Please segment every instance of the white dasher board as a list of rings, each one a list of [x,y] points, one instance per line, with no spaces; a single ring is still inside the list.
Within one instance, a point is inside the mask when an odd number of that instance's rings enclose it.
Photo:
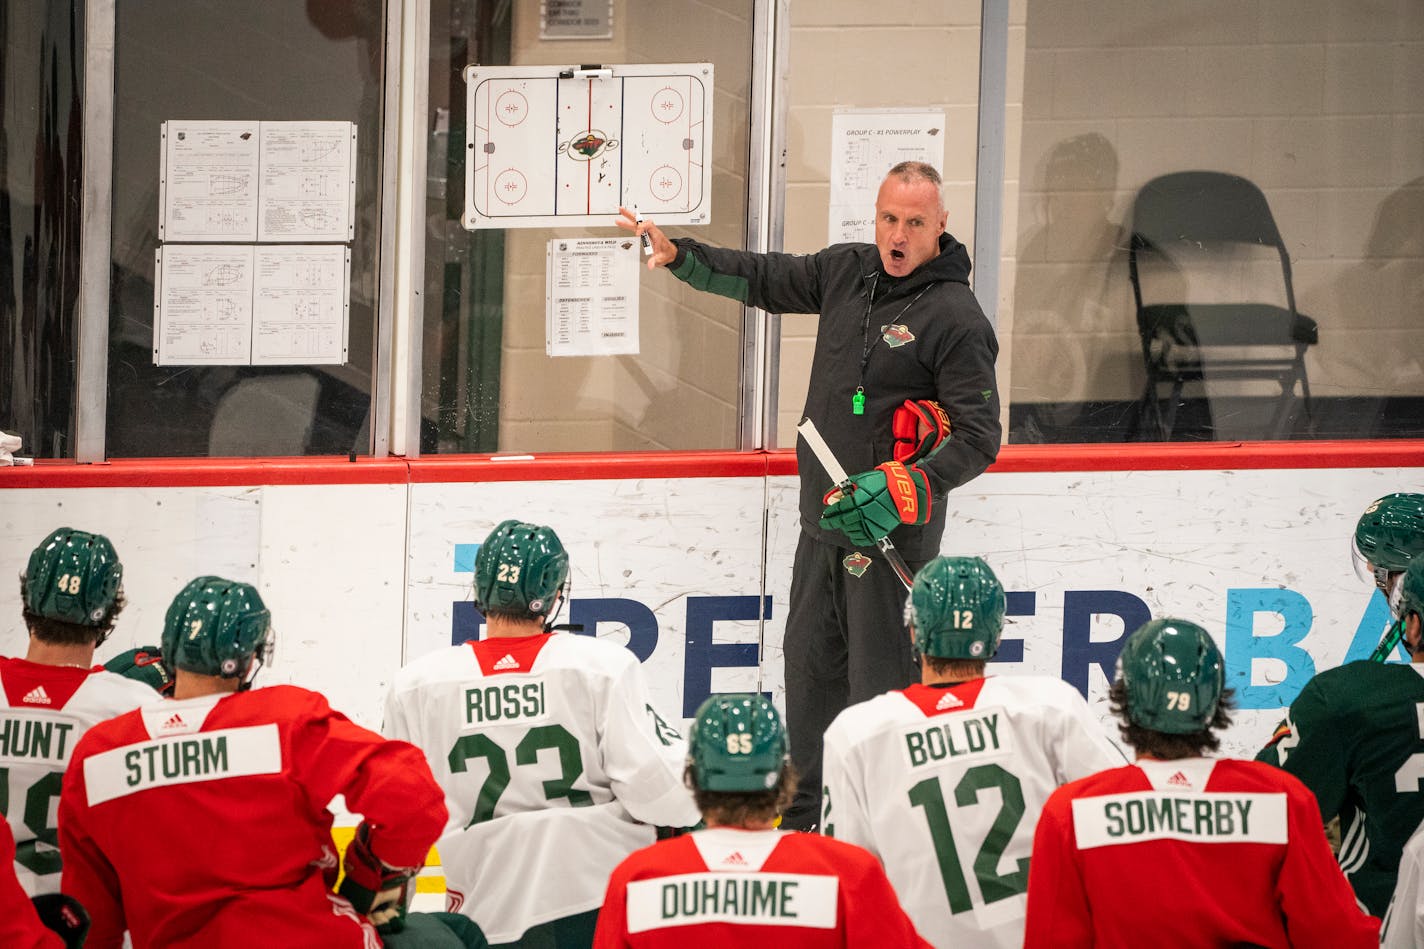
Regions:
[[[467,67],[466,197],[463,224],[468,229],[499,227],[610,226],[620,206],[633,208],[662,224],[705,224],[710,221],[713,65],[703,63],[568,67]]]

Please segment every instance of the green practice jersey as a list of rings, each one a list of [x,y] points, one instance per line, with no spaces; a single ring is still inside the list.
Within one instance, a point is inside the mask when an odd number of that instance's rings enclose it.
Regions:
[[[1403,846],[1424,818],[1424,666],[1358,661],[1315,675],[1291,705],[1286,724],[1256,758],[1282,767],[1302,780],[1316,795],[1324,821],[1340,816],[1342,840],[1338,859],[1356,894],[1374,916],[1382,916],[1392,895]]]

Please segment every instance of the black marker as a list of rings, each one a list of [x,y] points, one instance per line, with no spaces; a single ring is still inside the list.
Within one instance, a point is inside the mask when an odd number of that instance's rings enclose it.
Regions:
[[[645,231],[640,234],[641,243],[643,250],[645,256],[652,256],[653,250],[651,239]],[[635,206],[635,223],[642,226],[643,220],[641,214]]]

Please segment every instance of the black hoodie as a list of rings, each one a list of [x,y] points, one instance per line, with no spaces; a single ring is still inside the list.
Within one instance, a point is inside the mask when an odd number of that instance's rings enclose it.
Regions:
[[[905,400],[936,399],[952,419],[952,440],[934,459],[924,463],[934,497],[927,525],[899,527],[890,538],[908,560],[925,560],[938,554],[944,527],[944,495],[983,472],[997,455],[1001,434],[995,367],[998,339],[968,285],[970,263],[965,247],[948,234],[942,234],[939,254],[902,279],[886,275],[875,244],[837,244],[811,255],[761,254],[711,247],[689,239],[677,239],[678,256],[669,269],[692,287],[730,297],[774,313],[820,313],[820,318],[804,415],[811,418],[843,467],[853,476],[892,459],[891,416]],[[824,494],[834,485],[803,439],[796,450],[801,478],[800,509],[803,528],[818,540],[850,549],[844,534],[819,528]],[[859,385],[865,392],[864,415],[853,415],[852,399]]]

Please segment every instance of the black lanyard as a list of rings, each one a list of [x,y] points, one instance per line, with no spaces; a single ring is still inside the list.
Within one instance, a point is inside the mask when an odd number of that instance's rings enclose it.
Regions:
[[[871,275],[871,282],[866,310],[863,319],[863,348],[859,366],[859,383],[852,398],[852,414],[859,416],[864,414],[865,399],[864,388],[865,374],[874,343],[869,333],[871,313],[873,309],[875,292],[878,285],[879,272]],[[905,307],[896,318],[896,322],[900,321],[908,311],[933,285],[932,283],[925,286]]]

